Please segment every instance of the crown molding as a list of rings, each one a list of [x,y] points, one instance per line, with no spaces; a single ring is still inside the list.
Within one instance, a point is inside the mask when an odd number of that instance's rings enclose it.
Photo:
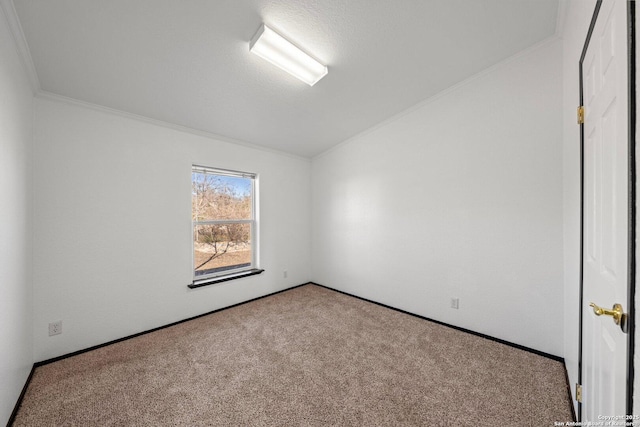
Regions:
[[[399,120],[405,116],[424,107],[437,101],[442,98],[463,88],[488,75],[506,67],[513,62],[526,57],[551,44],[558,42],[561,38],[555,34],[539,42],[469,77],[464,80],[449,87],[386,119],[312,157],[312,161],[350,144],[390,124]]]
[[[33,93],[36,94],[40,91],[40,83],[28,44],[21,25],[14,5],[13,0],[0,0],[0,9],[4,16],[15,43],[16,48],[31,85]]]
[[[36,98],[67,104],[76,106],[108,114],[119,116],[128,119],[170,129],[181,132],[203,137],[222,142],[242,146],[248,148],[265,152],[306,162],[311,162],[310,158],[283,151],[220,135],[206,131],[192,128],[185,126],[152,118],[97,104],[88,102],[42,90],[40,89],[35,94]]]

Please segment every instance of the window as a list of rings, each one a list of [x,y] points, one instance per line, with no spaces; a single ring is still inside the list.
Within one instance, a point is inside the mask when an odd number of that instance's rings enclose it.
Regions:
[[[194,287],[263,272],[257,269],[256,237],[257,231],[255,194],[256,188],[256,174],[192,166],[192,209],[193,231],[193,261],[194,265],[193,284],[189,287]]]

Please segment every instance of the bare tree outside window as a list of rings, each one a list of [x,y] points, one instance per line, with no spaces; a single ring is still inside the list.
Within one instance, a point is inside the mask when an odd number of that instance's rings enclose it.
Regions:
[[[214,275],[244,268],[251,268],[253,257],[252,238],[254,223],[253,201],[254,179],[253,175],[233,173],[226,174],[222,171],[194,167],[192,174],[192,209],[194,249],[194,277]]]

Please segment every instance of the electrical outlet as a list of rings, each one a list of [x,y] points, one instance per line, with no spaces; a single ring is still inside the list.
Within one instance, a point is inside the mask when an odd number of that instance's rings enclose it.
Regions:
[[[451,305],[450,303],[451,308],[455,309],[459,309],[459,298],[451,298]]]
[[[62,321],[60,320],[55,322],[49,323],[49,336],[57,335],[62,333]]]
[[[283,272],[283,277],[286,278],[288,277],[288,272],[289,271],[285,270]]]

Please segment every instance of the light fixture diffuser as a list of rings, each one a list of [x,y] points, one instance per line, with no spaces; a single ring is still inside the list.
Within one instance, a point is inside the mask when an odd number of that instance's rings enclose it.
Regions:
[[[267,26],[262,24],[258,31],[252,39],[250,43],[250,51],[253,53],[301,80],[311,86],[312,86],[328,73],[328,68],[316,60]]]

